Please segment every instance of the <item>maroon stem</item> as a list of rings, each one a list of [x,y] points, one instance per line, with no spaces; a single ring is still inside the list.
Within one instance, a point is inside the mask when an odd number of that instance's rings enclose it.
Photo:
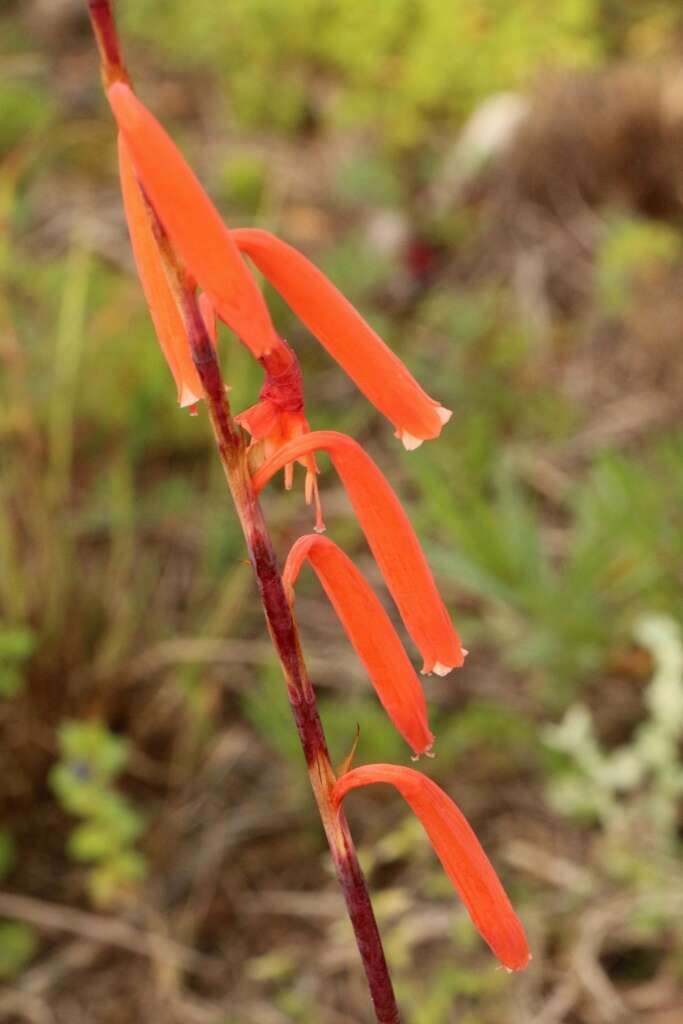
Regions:
[[[111,6],[110,0],[87,0],[91,22],[100,55],[100,62],[105,88],[115,81],[129,81],[119,44],[118,36]]]
[[[279,570],[272,543],[250,478],[244,436],[232,417],[218,360],[197,304],[195,291],[169,242],[159,218],[148,201],[152,227],[158,242],[165,271],[184,322],[194,361],[203,386],[217,448],[246,541],[264,609],[266,621],[284,673],[290,705],[301,742],[313,790],[364,967],[378,1024],[400,1024],[400,1017],[380,937],[366,885],[345,816],[331,798],[335,779],[314,693],[303,658],[296,622]],[[121,54],[109,0],[87,0],[101,59],[104,84],[129,80]]]

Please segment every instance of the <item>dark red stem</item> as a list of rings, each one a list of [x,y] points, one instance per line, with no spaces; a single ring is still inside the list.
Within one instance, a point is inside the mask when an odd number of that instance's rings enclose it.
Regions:
[[[100,59],[105,88],[115,81],[129,81],[121,52],[110,0],[88,0],[89,15],[100,54]]]

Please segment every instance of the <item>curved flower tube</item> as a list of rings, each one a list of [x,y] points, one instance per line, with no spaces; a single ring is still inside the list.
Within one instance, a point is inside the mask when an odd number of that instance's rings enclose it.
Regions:
[[[283,581],[290,586],[294,585],[304,561],[308,560],[315,571],[357,654],[365,666],[379,699],[393,723],[417,756],[430,750],[434,738],[428,727],[425,697],[417,677],[388,615],[366,579],[346,554],[331,540],[315,535],[306,535],[297,540],[290,551],[282,575]]]
[[[290,461],[317,450],[327,451],[343,483],[366,538],[408,631],[424,659],[423,672],[444,675],[464,662],[464,655],[460,640],[436,587],[431,571],[409,520],[396,495],[374,462],[358,443],[346,435],[332,431],[313,431],[286,444],[269,458],[252,477],[255,490],[259,492],[276,472]]]
[[[231,327],[258,359],[280,344],[262,295],[213,204],[166,131],[124,82],[115,82],[106,92],[120,130],[124,136],[138,176],[171,240],[192,275],[211,299],[218,315]]]
[[[248,255],[259,269],[370,401],[386,416],[407,449],[414,449],[424,440],[437,437],[452,413],[427,395],[402,362],[323,273],[294,248],[263,229],[236,229],[230,233],[239,250]]]
[[[385,783],[393,786],[399,791],[421,822],[445,870],[466,907],[475,926],[501,963],[512,972],[527,967],[530,955],[523,927],[514,911],[498,877],[467,820],[449,796],[428,777],[410,768],[383,764],[356,767],[343,775],[334,786],[333,797],[338,806],[350,790],[373,783]]]
[[[184,324],[167,280],[150,221],[150,216],[137,180],[129,149],[123,137],[120,133],[118,143],[120,179],[125,212],[135,261],[145,296],[160,345],[176,383],[179,404],[183,407],[193,405],[203,397],[204,393],[198,374],[193,362]]]

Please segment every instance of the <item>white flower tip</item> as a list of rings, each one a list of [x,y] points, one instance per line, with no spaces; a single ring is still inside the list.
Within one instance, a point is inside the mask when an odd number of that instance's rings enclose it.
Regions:
[[[453,666],[446,666],[439,662],[435,662],[432,667],[431,671],[441,677],[445,676],[452,670]]]
[[[443,425],[447,424],[453,415],[452,411],[442,406],[438,406],[436,410],[438,416],[442,424]]]
[[[433,741],[423,750],[417,753],[413,754],[410,759],[413,763],[418,762],[422,756],[432,759],[436,756],[433,750]]]
[[[183,384],[181,388],[179,399],[179,404],[181,408],[185,408],[188,406],[196,405],[204,397],[196,395],[186,384]]]
[[[403,429],[400,433],[400,438],[406,450],[411,451],[416,449],[423,443],[423,439],[416,438],[408,432]]]

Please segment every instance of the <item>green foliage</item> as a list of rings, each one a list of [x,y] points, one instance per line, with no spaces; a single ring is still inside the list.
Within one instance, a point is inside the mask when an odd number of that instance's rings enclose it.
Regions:
[[[436,521],[446,544],[433,546],[435,564],[461,588],[479,596],[487,609],[487,627],[471,625],[480,641],[488,635],[512,668],[533,672],[547,700],[561,704],[581,681],[604,663],[612,646],[622,643],[632,625],[634,600],[643,608],[654,603],[678,615],[683,608],[675,567],[683,552],[675,511],[680,500],[681,464],[670,447],[657,449],[645,457],[635,458],[608,452],[599,457],[581,482],[568,494],[566,511],[571,524],[560,557],[551,556],[545,535],[543,510],[510,466],[497,465],[488,476],[478,466],[479,479],[466,479],[459,466],[470,461],[468,450],[447,449],[434,466],[427,459],[409,463],[421,485],[428,520]],[[477,435],[469,435],[475,452],[479,449]]]
[[[649,58],[669,50],[681,24],[681,10],[677,0],[642,0],[636,5],[620,0],[602,0],[600,29],[607,51],[639,58]]]
[[[35,640],[34,635],[30,629],[8,627],[0,624],[0,699],[9,699],[15,696],[21,691],[24,681],[22,670],[23,663],[29,658],[35,648]]]
[[[444,765],[458,764],[465,757],[475,755],[482,760],[497,762],[501,770],[509,769],[513,764],[527,761],[538,749],[538,739],[536,729],[526,716],[489,702],[475,701],[469,705],[456,716],[451,715],[435,719],[433,728],[437,737],[435,746],[438,762],[435,767],[437,771],[443,761]]]
[[[13,978],[20,973],[33,956],[39,943],[32,927],[22,921],[0,918],[0,980]],[[8,829],[0,826],[0,883],[8,876],[14,867],[16,859],[16,851],[13,836]]]
[[[360,731],[356,761],[360,763],[368,760],[390,762],[405,760],[409,751],[374,695],[366,697],[341,699],[337,695],[333,698],[319,698],[318,703],[334,763],[340,764],[349,752],[354,742],[357,726]],[[371,685],[368,680],[367,686],[370,691]]]
[[[45,130],[55,114],[55,101],[50,93],[28,82],[4,78],[0,85],[0,109],[2,113],[0,120],[0,155],[9,152],[28,137],[37,137],[41,131]]]
[[[223,166],[218,185],[228,205],[236,207],[253,216],[259,212],[267,185],[267,168],[262,157],[248,153],[232,155]]]
[[[357,205],[361,204],[380,209],[385,206],[394,207],[399,204],[402,198],[401,184],[397,173],[397,169],[390,161],[382,159],[377,153],[360,153],[349,158],[340,166],[337,178],[337,195],[341,201]]]
[[[273,664],[264,669],[261,680],[254,683],[243,696],[241,701],[243,713],[259,735],[289,764],[300,764],[301,756],[300,746],[295,731],[292,727],[291,716],[278,665]]]
[[[452,959],[438,965],[425,976],[421,975],[419,983],[406,980],[399,986],[400,1002],[410,1014],[410,1020],[416,1024],[451,1024],[454,1004],[461,998],[472,1000],[473,1005],[478,1007],[491,1005],[495,1006],[495,997],[505,989],[505,976],[492,965],[485,971],[480,966],[469,968],[462,965],[462,951],[457,946],[453,950]],[[477,1010],[471,1018],[472,1024],[492,1024],[495,1018]],[[468,1015],[460,1014],[458,1019],[466,1021]]]
[[[37,950],[38,940],[34,929],[24,922],[0,918],[0,980],[8,980],[17,976],[31,960]]]
[[[145,873],[145,860],[133,846],[144,831],[144,820],[124,796],[114,789],[116,781],[125,768],[129,757],[129,746],[126,740],[114,734],[101,722],[66,721],[59,729],[60,760],[53,768],[50,775],[51,786],[64,810],[83,820],[70,834],[67,848],[70,855],[76,861],[93,864],[88,876],[89,893],[97,905],[108,905],[125,889],[141,880]]]
[[[14,840],[11,832],[6,828],[0,826],[0,882],[3,881],[13,868],[16,860],[16,852]]]
[[[633,287],[671,266],[680,258],[683,247],[683,241],[679,232],[672,226],[663,222],[629,217],[612,219],[603,238],[597,254],[596,285],[599,300],[608,313],[618,315],[630,310],[639,293]]]
[[[361,0],[301,0],[286,6],[278,0],[239,0],[233,3],[190,8],[177,0],[162,4],[155,0],[120,4],[125,31],[164,48],[169,56],[200,67],[207,61],[225,74],[228,110],[243,122],[291,130],[312,112],[330,126],[349,123],[379,127],[388,145],[415,145],[423,139],[434,116],[463,116],[490,92],[522,86],[535,74],[540,63],[586,63],[600,56],[600,40],[597,31],[598,0],[558,0],[552,7],[530,0],[511,5],[502,0],[422,0],[416,5],[409,0],[398,0],[369,6]],[[322,82],[328,84],[324,105],[315,101]]]

